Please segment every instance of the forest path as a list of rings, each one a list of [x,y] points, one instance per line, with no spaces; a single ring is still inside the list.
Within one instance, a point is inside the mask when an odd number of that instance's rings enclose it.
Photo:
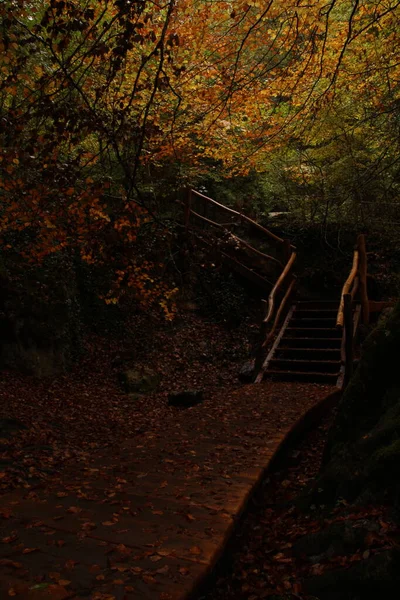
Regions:
[[[0,501],[2,519],[0,535],[0,596],[34,600],[46,598],[59,600],[89,598],[93,600],[174,600],[186,598],[216,563],[238,517],[246,505],[246,501],[265,471],[283,439],[306,412],[336,388],[324,385],[267,381],[260,385],[251,385],[217,391],[202,404],[192,408],[170,410],[148,436],[127,438],[112,447],[95,449],[88,459],[73,458],[52,480],[33,490],[17,490],[3,496]]]

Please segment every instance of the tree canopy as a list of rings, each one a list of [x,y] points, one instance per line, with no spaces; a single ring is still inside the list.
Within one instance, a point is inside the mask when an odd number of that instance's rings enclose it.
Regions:
[[[288,196],[306,203],[311,215],[315,201],[320,214],[334,206],[338,215],[356,212],[372,201],[394,201],[398,197],[399,171],[400,2],[393,0],[319,0],[309,3],[298,0],[245,0],[225,1],[193,0],[7,0],[0,5],[0,113],[1,117],[0,154],[2,177],[0,184],[0,224],[2,245],[31,261],[71,248],[86,263],[112,263],[116,288],[121,280],[137,289],[142,300],[173,291],[154,287],[155,256],[145,261],[137,246],[137,237],[145,224],[155,236],[168,236],[154,213],[154,193],[166,185],[176,190],[216,170],[228,177],[275,172],[272,180],[288,187]],[[115,301],[111,291],[107,301]]]

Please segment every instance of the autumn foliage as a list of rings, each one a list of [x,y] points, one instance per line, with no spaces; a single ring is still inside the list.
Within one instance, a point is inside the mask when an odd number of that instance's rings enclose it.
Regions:
[[[231,176],[267,170],[272,153],[296,149],[297,157],[287,169],[294,181],[321,177],[317,158],[308,156],[306,148],[328,145],[328,157],[342,155],[336,139],[367,137],[376,164],[397,161],[400,60],[399,3],[394,0],[337,0],[303,3],[298,0],[238,0],[234,2],[195,0],[169,0],[162,2],[143,0],[7,0],[0,5],[0,106],[2,127],[0,137],[0,225],[2,250],[17,252],[24,260],[39,261],[52,254],[69,251],[84,262],[109,265],[114,273],[104,300],[114,302],[130,288],[143,306],[162,301],[167,318],[172,316],[173,285],[162,282],[163,258],[137,246],[144,226],[165,250],[165,230],[157,218],[159,192],[164,180],[176,190],[196,181],[214,167]]]

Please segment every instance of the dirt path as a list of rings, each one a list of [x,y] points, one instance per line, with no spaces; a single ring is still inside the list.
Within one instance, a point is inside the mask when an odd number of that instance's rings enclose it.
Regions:
[[[216,561],[248,495],[288,430],[305,411],[330,391],[326,386],[273,383],[266,383],[260,386],[246,386],[214,393],[201,405],[185,410],[169,408],[151,429],[141,435],[126,437],[113,446],[77,454],[56,473],[34,490],[18,491],[2,496],[0,593],[5,596],[29,599],[48,598],[136,599],[147,598],[165,600],[185,597]]]

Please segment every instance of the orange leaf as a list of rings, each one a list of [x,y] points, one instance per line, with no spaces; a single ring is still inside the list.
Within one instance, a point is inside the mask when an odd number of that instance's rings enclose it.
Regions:
[[[193,546],[195,547],[190,548],[189,552],[193,555],[200,555],[202,552],[200,548],[197,546]]]
[[[22,564],[13,560],[4,558],[0,560],[0,566],[5,566],[12,567],[18,569],[22,567]]]
[[[40,548],[36,547],[34,548],[25,548],[22,553],[25,554],[27,554],[40,550]]]
[[[74,506],[72,506],[67,509],[67,512],[74,514],[77,514],[81,512],[82,510],[81,508]]]

